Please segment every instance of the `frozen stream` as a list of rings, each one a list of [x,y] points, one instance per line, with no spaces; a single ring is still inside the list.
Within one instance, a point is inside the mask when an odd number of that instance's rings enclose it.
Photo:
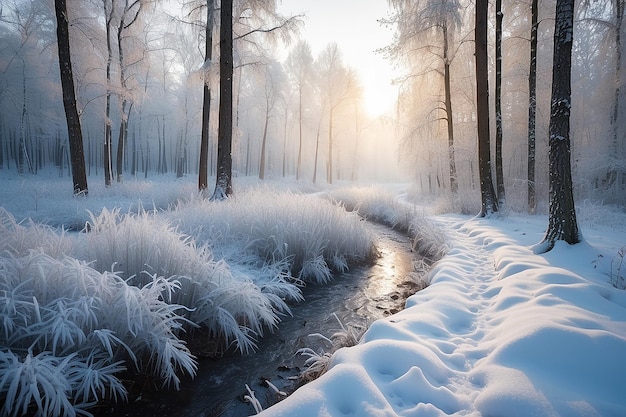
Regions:
[[[311,285],[303,290],[305,301],[292,307],[293,317],[283,317],[280,327],[259,341],[257,352],[245,356],[229,354],[217,359],[200,358],[198,374],[194,380],[184,380],[180,391],[156,391],[145,389],[141,397],[130,396],[128,404],[101,415],[152,416],[166,417],[179,416],[213,416],[238,417],[255,414],[254,408],[243,400],[248,384],[264,408],[277,401],[277,395],[263,384],[263,379],[269,379],[273,384],[286,391],[293,390],[296,383],[293,378],[298,374],[306,358],[295,354],[298,349],[306,347],[329,350],[330,346],[320,338],[309,336],[316,333],[329,337],[341,329],[333,313],[335,313],[346,327],[361,331],[368,327],[372,322],[402,309],[406,298],[423,287],[420,263],[415,257],[408,238],[384,226],[371,224],[371,228],[377,237],[376,245],[381,255],[374,265],[353,267],[349,272],[336,276],[329,285]]]

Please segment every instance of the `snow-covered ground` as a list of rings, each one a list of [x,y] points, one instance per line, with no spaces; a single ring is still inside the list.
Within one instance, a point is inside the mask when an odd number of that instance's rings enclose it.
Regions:
[[[623,215],[619,215],[614,228],[588,223],[582,227],[586,242],[572,246],[560,244],[546,255],[534,255],[530,247],[541,240],[547,220],[544,216],[511,216],[487,220],[455,215],[434,217],[447,231],[451,249],[431,273],[432,284],[410,298],[404,311],[374,323],[357,346],[339,350],[332,358],[330,370],[319,379],[301,388],[282,402],[264,411],[263,416],[517,416],[626,416],[626,292],[610,285],[611,264],[615,275],[622,258],[616,254],[626,243]],[[620,273],[624,278],[625,264]]]
[[[374,323],[357,346],[341,349],[332,357],[330,371],[261,414],[265,416],[504,416],[626,416],[626,291],[613,287],[611,279],[623,286],[626,273],[626,214],[622,208],[607,208],[579,202],[584,243],[573,246],[561,244],[545,255],[534,255],[530,248],[541,240],[547,217],[508,214],[494,219],[475,219],[470,216],[433,213],[428,217],[443,230],[450,251],[433,268],[430,287],[409,298],[406,310]],[[23,178],[5,171],[0,179],[0,203],[21,225],[4,215],[2,225],[16,237],[0,234],[4,267],[0,268],[0,278],[10,279],[11,270],[20,267],[19,259],[36,266],[30,257],[37,255],[57,271],[69,271],[102,283],[106,274],[91,269],[85,262],[61,260],[66,249],[92,262],[100,250],[86,255],[85,233],[56,238],[52,230],[36,228],[39,223],[79,230],[97,217],[104,206],[121,214],[137,212],[139,206],[158,209],[158,216],[136,215],[137,224],[114,236],[118,240],[136,229],[144,235],[160,231],[159,239],[144,240],[156,244],[154,251],[179,251],[196,260],[199,269],[219,266],[207,251],[227,258],[227,278],[258,283],[253,274],[260,269],[254,258],[239,266],[231,255],[242,248],[277,254],[280,248],[294,247],[286,238],[303,233],[289,226],[303,221],[291,219],[286,213],[321,212],[302,208],[312,204],[329,210],[321,220],[354,229],[359,220],[342,217],[319,198],[302,195],[322,191],[316,185],[276,182],[267,192],[269,204],[259,207],[258,182],[238,179],[239,207],[212,207],[194,197],[195,179],[176,180],[168,176],[154,181],[128,180],[109,189],[91,182],[89,198],[72,198],[69,180],[40,176]],[[412,204],[388,208],[405,200],[379,195],[368,211],[378,221],[390,222],[410,231],[414,227],[432,227],[428,222],[414,222],[413,216],[427,214],[432,208],[404,195]],[[109,331],[93,329],[93,343],[110,346],[97,354],[111,363],[111,344],[129,344],[138,339],[132,334],[122,341]],[[16,369],[9,361],[32,360],[30,352],[8,354],[7,345],[0,352],[0,369]],[[322,195],[345,201],[356,195],[380,193],[381,189],[337,190]],[[29,292],[18,300],[22,308],[39,309],[31,291],[17,282],[13,288]],[[11,325],[6,316],[0,331],[0,339],[17,344]],[[52,343],[73,361],[77,358],[63,343],[64,334]],[[269,234],[261,225],[282,220],[286,226]],[[255,220],[240,230],[233,228],[243,216]],[[276,199],[294,198],[283,205],[285,212],[276,212]],[[43,312],[53,320],[54,306],[62,304],[51,301]],[[0,392],[11,392],[5,378],[0,372]],[[36,248],[58,258],[44,258],[29,250]],[[331,231],[344,237],[353,234],[334,226]],[[115,291],[129,291],[118,276]],[[41,366],[57,363],[42,353]],[[361,200],[345,204],[364,208],[367,204]],[[243,238],[239,243],[229,241],[227,233]],[[83,391],[85,404],[91,397],[86,384]],[[228,250],[215,246],[225,242],[236,249]],[[13,318],[26,321],[25,309]],[[256,247],[262,234],[268,246]],[[337,248],[331,258],[342,264]],[[312,215],[310,228],[321,229]],[[118,228],[128,220],[113,218]],[[394,193],[403,193],[407,187],[395,186]],[[46,335],[35,337],[38,344],[46,342]],[[176,341],[169,329],[164,339]],[[7,401],[3,412],[14,413]],[[4,292],[4,298],[10,301],[14,293]],[[221,222],[228,211],[234,218]],[[63,279],[73,276],[65,272],[58,276]],[[252,230],[259,235],[241,236]],[[26,391],[18,394],[28,400]]]

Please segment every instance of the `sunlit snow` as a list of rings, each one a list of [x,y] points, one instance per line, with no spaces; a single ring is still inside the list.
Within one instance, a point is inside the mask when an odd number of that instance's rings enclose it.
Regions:
[[[478,220],[463,216],[435,216],[447,232],[451,248],[447,256],[437,264],[431,274],[431,286],[409,298],[405,311],[374,323],[358,346],[337,351],[331,362],[333,366],[327,374],[297,391],[287,399],[262,413],[263,416],[446,416],[626,416],[626,398],[623,391],[626,381],[626,293],[609,284],[610,265],[625,237],[623,220],[616,228],[602,227],[584,228],[586,242],[572,247],[562,243],[545,256],[534,255],[529,247],[540,240],[547,220],[542,216],[508,216],[502,219]]]
[[[626,404],[622,387],[626,386],[626,292],[610,284],[624,275],[617,269],[626,234],[626,215],[618,209],[580,204],[584,242],[574,246],[559,244],[548,254],[535,255],[530,248],[542,239],[547,217],[507,214],[500,218],[476,219],[471,216],[433,214],[434,203],[425,203],[403,192],[411,186],[394,186],[391,194],[385,187],[324,189],[304,184],[274,182],[270,188],[244,178],[237,182],[239,198],[212,206],[194,196],[194,183],[190,180],[131,181],[108,189],[93,185],[88,198],[72,198],[67,180],[27,178],[11,174],[3,176],[0,186],[4,230],[11,230],[1,236],[5,279],[27,261],[43,275],[42,258],[64,286],[75,275],[104,294],[115,294],[105,284],[107,275],[116,292],[132,294],[123,284],[124,270],[135,275],[145,264],[130,267],[130,261],[106,252],[107,244],[98,235],[61,233],[55,227],[68,226],[78,230],[88,222],[122,231],[108,237],[119,245],[129,239],[128,250],[137,251],[132,241],[154,246],[147,253],[160,253],[159,268],[155,257],[145,269],[165,276],[166,280],[155,280],[153,286],[169,291],[185,285],[185,275],[202,276],[197,271],[211,271],[205,285],[210,289],[225,283],[222,300],[232,290],[245,288],[250,301],[259,300],[258,320],[272,327],[281,309],[281,296],[299,297],[297,290],[285,281],[272,281],[272,277],[284,277],[283,264],[274,270],[257,262],[281,251],[292,261],[300,256],[294,236],[310,229],[324,229],[315,219],[322,218],[341,239],[364,240],[361,247],[346,248],[337,243],[321,245],[333,250],[324,262],[335,261],[340,269],[352,252],[367,257],[369,237],[358,233],[359,218],[353,215],[342,216],[329,201],[341,200],[347,209],[357,206],[371,218],[417,235],[424,232],[446,243],[448,251],[430,273],[430,286],[407,299],[407,309],[373,323],[358,345],[335,352],[328,372],[260,414],[266,416],[596,416],[625,416]],[[127,348],[141,354],[141,340],[133,335],[148,328],[130,320],[130,314],[119,315],[114,333],[95,328],[85,337],[77,330],[55,336],[57,354],[68,355],[70,337],[80,341],[85,348],[100,346],[96,356],[104,361],[112,348],[120,356]],[[178,366],[194,369],[185,347],[172,338],[175,328],[163,332],[163,341],[176,345]],[[29,366],[57,366],[63,362],[51,355],[25,356]],[[20,286],[18,303],[36,310],[33,295],[41,288]],[[177,307],[163,307],[148,287],[136,296],[140,306],[144,297],[171,317]],[[45,300],[44,323],[50,308],[81,308],[89,299],[84,297],[62,305]],[[122,262],[104,275],[83,262],[84,261]],[[5,350],[1,359],[8,370],[17,357]],[[108,311],[103,310],[86,321],[106,322]],[[140,207],[158,209],[156,214],[133,215]],[[104,368],[101,377],[114,383],[113,368]],[[2,331],[6,337],[16,322],[5,321]],[[108,207],[113,216],[105,222],[100,208]],[[242,265],[236,263],[242,247],[248,250]],[[175,382],[174,370],[156,370]],[[68,366],[80,367],[78,356],[72,356]],[[44,336],[24,334],[42,345]],[[168,259],[173,254],[186,254],[185,260]],[[124,388],[117,386],[117,395],[124,398]],[[207,295],[208,305],[220,301]],[[90,264],[105,271],[108,265]],[[83,261],[66,258],[71,253]],[[254,332],[261,336],[263,323]],[[441,248],[437,243],[425,252]]]

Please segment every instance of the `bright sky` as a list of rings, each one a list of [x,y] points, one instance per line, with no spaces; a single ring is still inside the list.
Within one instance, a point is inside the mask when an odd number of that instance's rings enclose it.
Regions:
[[[305,26],[301,33],[301,38],[308,40],[315,58],[331,41],[337,43],[343,55],[344,63],[358,72],[364,89],[366,109],[373,117],[393,110],[397,92],[396,87],[391,85],[392,76],[392,64],[374,51],[390,44],[393,35],[392,30],[381,26],[377,20],[388,16],[387,0],[283,0],[279,10],[286,15],[305,14]]]

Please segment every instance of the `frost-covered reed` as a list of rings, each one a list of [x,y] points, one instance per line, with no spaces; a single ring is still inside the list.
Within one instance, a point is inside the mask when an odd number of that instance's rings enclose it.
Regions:
[[[119,372],[126,370],[159,376],[166,385],[179,386],[179,371],[195,376],[196,362],[184,343],[177,336],[181,330],[184,320],[178,313],[182,306],[167,303],[161,298],[164,292],[175,290],[178,285],[177,281],[157,278],[141,289],[129,285],[115,273],[100,273],[85,263],[72,258],[55,259],[39,250],[32,250],[19,257],[5,250],[0,252],[0,345],[0,397],[5,401],[1,415],[21,415],[31,408],[39,415],[66,415],[87,414],[84,409],[103,399],[126,399],[126,390],[118,378]]]
[[[208,246],[197,246],[192,238],[175,230],[162,215],[154,212],[121,215],[118,210],[103,210],[99,216],[94,215],[77,241],[75,253],[82,259],[93,262],[93,267],[100,271],[115,271],[126,279],[129,284],[140,287],[150,283],[154,275],[175,278],[180,288],[168,293],[166,300],[187,307],[184,315],[192,322],[207,328],[209,337],[227,346],[232,343],[241,351],[246,353],[255,348],[254,340],[263,334],[265,328],[274,328],[279,321],[279,315],[290,313],[285,300],[301,300],[300,290],[291,283],[286,282],[284,272],[279,268],[264,268],[259,271],[259,276],[266,276],[266,283],[254,283],[251,274],[232,269],[223,261],[215,261]]]
[[[417,206],[399,197],[391,191],[377,187],[352,187],[350,188],[342,188],[334,190],[328,194],[329,198],[344,206],[347,210],[356,212],[365,218],[391,227],[408,235],[413,239],[413,250],[430,261],[439,260],[448,250],[442,230],[426,217],[426,213]]]
[[[178,207],[172,214],[182,231],[220,251],[220,255],[231,261],[242,259],[260,265],[287,263],[290,274],[298,280],[322,283],[330,279],[333,271],[345,271],[350,264],[372,260],[376,254],[371,234],[356,215],[346,214],[344,210],[317,196],[280,192],[265,188],[251,190],[219,203],[199,200]]]
[[[347,212],[326,199],[280,191],[250,189],[224,202],[211,202],[191,196],[172,209],[150,212],[133,207],[124,215],[120,209],[99,209],[97,214],[89,213],[82,233],[67,233],[32,222],[19,223],[6,211],[0,210],[0,399],[3,404],[0,414],[10,416],[33,412],[43,415],[87,415],[87,409],[99,401],[125,399],[127,395],[119,376],[121,372],[148,374],[177,388],[182,374],[195,375],[195,359],[182,338],[192,335],[208,337],[207,344],[220,343],[224,347],[233,346],[244,353],[254,349],[256,339],[278,325],[281,315],[289,314],[288,302],[303,299],[299,287],[304,281],[323,282],[330,280],[332,272],[345,270],[350,264],[372,260],[376,254],[372,237],[356,214]],[[85,215],[79,213],[72,221],[73,226]]]
[[[70,253],[72,248],[72,241],[63,233],[59,233],[50,227],[44,225],[36,224],[29,220],[19,224],[11,214],[0,206],[0,252],[6,251],[15,256],[21,256],[27,254],[30,250],[39,249],[51,256],[57,258]]]

